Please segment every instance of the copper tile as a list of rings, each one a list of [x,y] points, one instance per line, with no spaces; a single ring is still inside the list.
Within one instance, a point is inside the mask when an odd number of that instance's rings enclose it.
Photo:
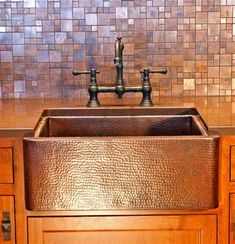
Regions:
[[[227,42],[226,45],[226,53],[235,53],[235,43],[231,42]]]
[[[220,67],[220,77],[231,77],[231,67]]]
[[[197,31],[196,34],[196,41],[199,42],[206,42],[208,38],[207,30],[199,30],[201,31]]]
[[[171,61],[172,66],[183,66],[183,55],[172,55],[171,58],[172,58]]]
[[[228,95],[228,89],[229,91],[232,87],[232,83],[231,78],[220,78],[220,89],[225,89]]]
[[[184,17],[188,18],[192,18],[196,16],[196,10],[195,6],[185,6],[184,9]]]
[[[196,61],[196,72],[207,72],[207,61]]]
[[[185,48],[184,51],[184,61],[194,61],[195,59],[195,49]]]
[[[219,94],[219,85],[217,85],[209,84],[208,87],[208,94],[209,96],[213,95],[214,96],[218,96]]]
[[[126,7],[117,7],[116,10],[116,17],[117,19],[121,18],[122,19],[126,19],[128,16],[128,8]]]
[[[168,42],[176,42],[177,40],[177,31],[165,31],[165,41]]]
[[[207,12],[197,12],[196,15],[196,23],[201,23],[199,24],[207,23],[207,16],[208,18]]]
[[[232,17],[233,11],[233,7],[231,6],[221,6],[221,17]]]
[[[147,30],[156,30],[158,25],[158,19],[147,19],[147,28],[146,26]]]
[[[219,77],[219,67],[208,67],[208,77],[210,78],[214,78]]]
[[[195,88],[195,79],[184,79],[184,90],[194,90]]]
[[[212,36],[218,36],[220,33],[220,25],[218,24],[208,24],[208,34]]]
[[[223,54],[221,55],[220,56],[220,62],[221,66],[231,66],[232,58],[231,60],[231,55],[229,54]]]
[[[184,61],[184,72],[195,72],[195,61]]]
[[[220,23],[220,12],[208,12],[208,23]]]
[[[196,85],[196,95],[201,96],[207,96],[207,85]]]

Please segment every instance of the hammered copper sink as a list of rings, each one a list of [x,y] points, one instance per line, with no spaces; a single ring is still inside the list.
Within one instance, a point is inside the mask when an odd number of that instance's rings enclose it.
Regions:
[[[24,153],[26,196],[26,205],[28,210],[81,210],[136,209],[208,209],[218,207],[217,190],[218,150],[219,136],[209,134],[206,126],[196,109],[192,108],[111,108],[83,109],[58,109],[44,110],[34,130],[34,135],[24,138]]]

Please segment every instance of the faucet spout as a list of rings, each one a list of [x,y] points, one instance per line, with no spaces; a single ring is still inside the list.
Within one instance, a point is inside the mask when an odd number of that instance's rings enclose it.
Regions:
[[[115,42],[115,53],[114,64],[122,64],[123,66],[123,60],[122,55],[123,57],[122,52],[123,54],[124,45],[121,41],[122,38],[120,37],[119,36]]]
[[[125,92],[124,82],[123,77],[123,68],[124,70],[123,61],[123,53],[124,45],[121,41],[122,38],[120,37],[118,37],[115,42],[115,55],[114,62],[116,66],[116,70],[117,74],[116,79],[115,91],[119,98],[123,97],[122,96]]]

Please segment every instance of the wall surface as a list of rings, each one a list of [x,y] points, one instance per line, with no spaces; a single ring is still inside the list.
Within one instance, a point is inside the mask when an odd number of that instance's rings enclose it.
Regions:
[[[112,84],[115,80],[115,68],[113,63],[114,53],[114,44],[116,36],[122,36],[125,44],[124,54],[125,68],[125,80],[128,85],[139,83],[141,79],[139,72],[143,67],[168,69],[168,75],[152,75],[153,93],[157,96],[202,96],[225,95],[229,96],[235,94],[235,70],[233,66],[235,62],[235,0],[129,0],[123,1],[116,0],[0,0],[0,98],[61,97],[83,97],[87,95],[87,81],[85,77],[74,78],[71,73],[74,68],[85,70],[92,67],[100,69],[101,73],[98,77],[99,84]],[[114,96],[108,94],[102,96]]]

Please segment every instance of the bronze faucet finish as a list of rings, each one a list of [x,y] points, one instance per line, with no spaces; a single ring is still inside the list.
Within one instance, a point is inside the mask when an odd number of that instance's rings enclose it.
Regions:
[[[121,38],[118,37],[115,43],[115,54],[114,63],[116,66],[117,76],[116,80],[116,84],[115,91],[119,98],[123,97],[122,96],[125,92],[124,82],[123,77],[123,71],[124,67],[123,62],[123,53],[124,45],[121,41]]]
[[[121,40],[123,38],[118,37],[115,42],[115,54],[114,63],[116,66],[116,71],[117,73],[115,86],[98,86],[97,83],[96,75],[100,73],[100,72],[93,68],[88,71],[82,71],[74,70],[73,73],[74,76],[85,74],[90,75],[90,81],[88,90],[90,97],[89,101],[87,105],[89,107],[99,107],[100,105],[98,98],[99,93],[111,92],[116,93],[119,98],[122,98],[123,94],[127,92],[141,92],[143,96],[141,101],[140,106],[146,107],[153,106],[153,101],[152,103],[151,97],[152,87],[150,81],[150,74],[154,73],[167,74],[167,69],[157,70],[144,69],[140,72],[142,76],[142,86],[128,86],[124,85],[123,72],[124,67],[123,62],[123,55],[124,45]]]

